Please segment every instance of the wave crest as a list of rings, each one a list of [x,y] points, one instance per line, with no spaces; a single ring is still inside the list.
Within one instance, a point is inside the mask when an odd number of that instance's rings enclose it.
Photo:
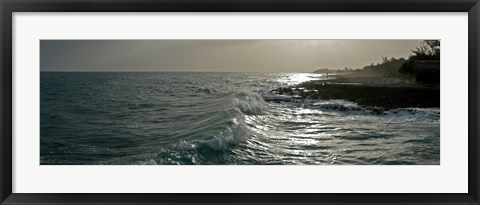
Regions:
[[[242,91],[235,94],[234,93],[233,99],[233,103],[234,107],[238,108],[242,113],[249,115],[259,115],[264,114],[266,108],[265,107],[265,101],[264,101],[262,96],[256,93]]]
[[[198,142],[196,145],[197,151],[201,151],[206,148],[213,151],[223,151],[228,149],[233,146],[234,146],[243,141],[248,134],[248,129],[245,124],[244,120],[239,120],[238,118],[234,118],[231,123],[221,128],[214,130],[205,133],[206,139]]]

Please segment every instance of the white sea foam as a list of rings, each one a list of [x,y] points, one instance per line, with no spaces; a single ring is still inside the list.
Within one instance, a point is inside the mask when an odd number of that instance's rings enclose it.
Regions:
[[[303,94],[293,90],[291,95],[268,93],[264,93],[283,86],[276,80],[290,74],[192,73],[144,73],[136,74],[114,73],[95,73],[69,74],[43,73],[42,82],[50,84],[42,86],[41,141],[41,164],[257,164],[392,164],[439,164],[439,126],[440,108],[403,108],[388,110],[372,107],[362,107],[353,102],[342,100],[303,99],[294,93]]]
[[[265,107],[265,103],[261,95],[251,92],[240,92],[234,95],[233,104],[234,106],[239,108],[241,112],[242,112],[249,115],[259,115],[264,113]]]

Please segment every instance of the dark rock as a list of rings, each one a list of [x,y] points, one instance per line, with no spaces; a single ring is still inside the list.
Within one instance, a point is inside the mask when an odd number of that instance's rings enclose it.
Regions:
[[[383,85],[345,84],[336,84],[320,83],[316,81],[310,81],[291,88],[280,88],[271,91],[280,94],[286,94],[296,96],[291,99],[303,99],[307,98],[327,100],[332,99],[342,99],[354,102],[363,107],[371,106],[372,107],[378,107],[372,109],[372,113],[379,114],[383,113],[384,109],[391,109],[409,107],[440,107],[440,86],[430,86],[406,84]],[[316,90],[313,92],[305,92],[305,90],[310,91]],[[338,108],[341,109],[348,109],[346,108]]]

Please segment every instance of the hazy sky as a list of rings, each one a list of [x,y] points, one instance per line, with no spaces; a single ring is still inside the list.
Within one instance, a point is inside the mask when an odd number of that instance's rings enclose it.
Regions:
[[[40,71],[201,71],[254,72],[311,72],[320,68],[336,69],[345,67],[358,68],[381,61],[381,56],[394,57],[407,57],[411,54],[411,50],[420,45],[420,40],[40,40]]]

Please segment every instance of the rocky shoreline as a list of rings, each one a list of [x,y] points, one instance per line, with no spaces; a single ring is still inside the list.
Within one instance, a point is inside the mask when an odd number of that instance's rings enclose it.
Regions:
[[[280,97],[266,99],[266,101],[275,102],[289,101],[293,99],[320,99],[324,100],[337,99],[341,99],[351,101],[356,103],[362,107],[379,107],[385,109],[390,109],[414,107],[423,108],[436,107],[440,107],[440,85],[434,85],[410,84],[403,83],[385,84],[370,84],[360,83],[350,80],[347,82],[336,79],[329,81],[310,81],[302,83],[296,86],[280,88],[270,91],[270,93],[280,96],[289,96],[284,98]]]

